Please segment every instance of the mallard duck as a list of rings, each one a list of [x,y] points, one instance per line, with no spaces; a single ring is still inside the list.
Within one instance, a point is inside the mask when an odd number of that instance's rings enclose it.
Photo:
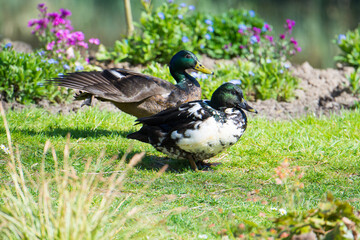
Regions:
[[[75,95],[75,100],[85,100],[83,104],[90,105],[93,97],[103,101],[108,101],[113,103],[116,107],[125,112],[139,118],[149,116],[171,107],[175,107],[183,103],[195,100],[201,99],[201,90],[200,85],[197,80],[186,72],[188,68],[208,74],[214,74],[199,62],[196,56],[191,51],[182,50],[174,55],[171,60],[169,65],[170,73],[177,82],[176,86],[162,79],[134,72],[129,70],[117,68],[102,70],[104,71],[80,72],[69,73],[50,81],[57,85],[74,89],[80,90],[79,94]]]
[[[165,110],[155,115],[137,119],[137,124],[143,124],[142,129],[127,136],[127,138],[134,139],[150,144],[160,151],[172,158],[189,160],[192,168],[196,170],[198,165],[210,165],[203,162],[203,160],[213,157],[219,153],[237,142],[246,130],[247,124],[247,118],[243,109],[252,112],[257,113],[257,111],[248,105],[244,99],[242,90],[236,85],[232,83],[225,83],[218,88],[213,94],[211,100],[201,100],[188,102],[176,107]]]

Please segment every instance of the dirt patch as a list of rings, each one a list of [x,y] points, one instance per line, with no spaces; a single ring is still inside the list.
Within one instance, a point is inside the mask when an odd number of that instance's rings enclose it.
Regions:
[[[352,109],[360,100],[360,96],[355,97],[350,91],[348,81],[345,75],[349,75],[353,70],[352,68],[334,69],[314,69],[306,62],[301,65],[292,67],[291,69],[294,75],[300,79],[300,84],[295,93],[296,98],[289,102],[278,102],[274,100],[260,100],[249,103],[260,113],[256,116],[262,116],[271,119],[288,119],[300,117],[309,114],[314,114],[317,116],[332,113],[337,113],[342,109]],[[16,103],[4,103],[6,109],[20,109],[38,107],[42,108],[52,113],[59,113],[66,114],[87,108],[87,106],[81,107],[82,102],[77,101],[67,104],[50,104],[48,101],[44,100],[36,105],[23,105]],[[94,104],[98,106],[101,110],[112,111],[120,111],[110,103],[94,101]],[[219,61],[203,57],[201,61],[209,68],[214,68]],[[108,66],[106,67],[124,67],[129,68],[129,66]],[[139,66],[130,68],[139,71]]]

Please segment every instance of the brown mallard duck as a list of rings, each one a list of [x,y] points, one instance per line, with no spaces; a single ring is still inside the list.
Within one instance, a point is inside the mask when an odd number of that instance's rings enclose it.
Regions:
[[[208,74],[214,74],[200,63],[195,55],[191,51],[182,50],[174,55],[171,60],[169,66],[170,72],[177,83],[176,85],[162,79],[120,68],[107,69],[102,71],[80,72],[69,73],[50,81],[59,86],[80,90],[80,93],[75,95],[75,100],[85,100],[84,104],[90,105],[93,97],[103,101],[108,101],[112,103],[121,110],[138,118],[150,116],[168,108],[179,106],[183,103],[201,99],[201,90],[200,85],[197,80],[184,70],[191,69]]]

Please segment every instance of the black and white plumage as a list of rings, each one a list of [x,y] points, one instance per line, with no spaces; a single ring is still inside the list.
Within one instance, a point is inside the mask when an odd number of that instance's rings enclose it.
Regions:
[[[257,112],[247,104],[243,97],[243,93],[239,87],[231,83],[226,83],[219,87],[213,94],[211,101],[203,100],[189,102],[175,108],[171,108],[149,117],[139,118],[137,122],[143,124],[142,128],[137,132],[128,135],[128,138],[135,139],[152,145],[159,151],[164,153],[172,158],[189,160],[193,168],[196,168],[195,162],[200,164],[204,160],[212,157],[216,155],[237,142],[246,130],[247,124],[246,114],[242,109],[252,112]]]

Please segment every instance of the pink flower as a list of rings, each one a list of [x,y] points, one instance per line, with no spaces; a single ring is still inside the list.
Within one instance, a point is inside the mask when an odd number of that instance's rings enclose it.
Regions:
[[[61,29],[57,31],[55,35],[57,38],[57,39],[61,40],[70,38],[71,35],[69,30],[65,29]]]
[[[253,27],[253,32],[254,30],[255,35],[259,35],[261,33],[261,29],[256,27]]]
[[[243,34],[244,32],[244,30],[243,29],[239,29],[238,32],[238,33]]]
[[[83,41],[85,39],[84,34],[83,32],[77,31],[75,32],[73,32],[72,35],[77,41]]]
[[[47,7],[45,7],[45,3],[40,3],[40,5],[39,3],[37,7],[38,9],[41,13],[45,13],[47,11]]]
[[[285,34],[280,34],[279,38],[280,36],[280,39],[285,39]]]
[[[270,31],[271,31],[270,25],[266,23],[265,23],[263,27],[267,30]]]
[[[56,17],[53,21],[53,26],[56,26],[65,24],[65,20],[59,17]]]
[[[54,44],[55,46],[55,41],[51,41],[53,42],[48,43],[46,47],[46,50],[53,50]]]
[[[52,12],[54,13],[48,13],[47,15],[50,19],[54,19],[60,17],[60,15],[56,12]]]
[[[298,45],[298,42],[292,37],[291,36],[290,42],[296,46]]]
[[[299,52],[301,52],[302,51],[301,47],[298,47],[295,49]]]
[[[242,45],[239,46],[240,49],[244,49],[246,47]]]
[[[295,21],[290,19],[287,19],[286,22],[285,28],[287,28],[290,32],[292,29],[295,25]]]
[[[86,50],[88,48],[88,44],[86,42],[82,41],[81,41],[77,43],[77,45],[85,48]]]
[[[98,45],[100,44],[100,40],[97,38],[90,38],[89,41],[89,43],[93,44]]]
[[[272,44],[273,40],[273,36],[265,35],[265,38],[271,42]]]

